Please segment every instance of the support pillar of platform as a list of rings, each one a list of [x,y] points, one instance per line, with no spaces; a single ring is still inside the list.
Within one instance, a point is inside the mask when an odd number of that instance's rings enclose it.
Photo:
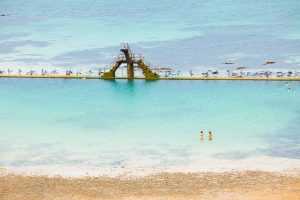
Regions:
[[[127,67],[127,75],[128,79],[133,79],[134,77],[134,69],[132,60],[129,50],[129,48],[124,48],[120,50],[124,53],[126,59]]]
[[[133,79],[134,77],[134,68],[132,63],[128,63],[127,61],[127,75],[128,79]]]

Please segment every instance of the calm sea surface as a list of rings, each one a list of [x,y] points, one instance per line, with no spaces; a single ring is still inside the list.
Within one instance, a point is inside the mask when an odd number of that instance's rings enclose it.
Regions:
[[[234,69],[240,65],[249,67],[253,69],[286,68],[299,71],[300,63],[300,1],[296,0],[253,0],[249,1],[239,0],[161,0],[146,1],[140,0],[89,0],[0,0],[0,6],[0,19],[0,68],[36,68],[53,67],[91,69],[109,64],[119,52],[119,43],[124,42],[130,43],[134,52],[142,53],[153,65],[163,67],[172,67],[184,71],[193,70],[200,73],[203,69]],[[264,61],[278,61],[273,66],[263,66]],[[225,61],[237,63],[232,66],[225,66],[221,64]]]
[[[299,105],[300,93],[300,83],[291,81],[287,87],[284,82],[246,81],[135,81],[119,80],[115,81],[95,80],[30,79],[0,79],[0,167],[22,170],[49,170],[54,173],[69,173],[73,169],[98,173],[131,171],[135,169],[153,171],[165,170],[196,171],[231,169],[240,168],[245,169],[277,169],[300,166],[300,131],[300,109]],[[213,131],[213,141],[207,141],[207,131]],[[204,141],[200,141],[199,133],[202,129],[205,133]],[[293,88],[292,92],[288,93],[288,87]]]

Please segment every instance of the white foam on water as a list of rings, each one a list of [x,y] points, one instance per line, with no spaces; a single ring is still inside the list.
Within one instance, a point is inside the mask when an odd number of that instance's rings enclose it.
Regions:
[[[12,168],[7,169],[6,173],[13,173],[33,176],[37,175],[71,177],[95,177],[99,176],[116,177],[128,177],[126,176],[137,177],[166,172],[173,173],[191,173],[212,172],[221,173],[219,172],[242,171],[260,171],[273,172],[287,174],[292,174],[299,171],[300,167],[300,161],[296,159],[278,158],[262,156],[238,160],[223,160],[210,158],[187,165],[183,164],[182,165],[164,166],[165,167],[157,166],[148,167],[146,163],[142,163],[138,161],[136,163],[132,163],[130,166],[114,167],[88,166],[83,165],[71,166],[60,165],[44,166],[10,167]]]

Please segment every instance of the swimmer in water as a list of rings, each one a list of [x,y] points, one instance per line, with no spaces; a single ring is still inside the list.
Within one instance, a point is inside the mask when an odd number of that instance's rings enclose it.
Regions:
[[[290,93],[291,92],[291,88],[288,88],[288,92]]]
[[[289,87],[289,85],[287,81],[285,83],[285,87]]]
[[[208,136],[208,140],[211,141],[212,139],[212,133],[213,132],[209,131]]]
[[[204,138],[204,134],[203,131],[200,131],[200,139],[202,142]]]

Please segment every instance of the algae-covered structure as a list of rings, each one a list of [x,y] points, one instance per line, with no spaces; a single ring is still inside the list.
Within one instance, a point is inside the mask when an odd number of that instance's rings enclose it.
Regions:
[[[151,70],[150,65],[151,64],[146,64],[144,57],[140,54],[134,54],[132,53],[128,44],[122,43],[120,46],[120,50],[122,53],[118,55],[118,56],[112,63],[109,67],[109,71],[105,72],[102,76],[102,78],[108,79],[113,78],[115,78],[116,74],[116,70],[123,64],[127,64],[127,78],[129,79],[133,79],[134,77],[134,69],[135,67],[140,68],[143,72],[144,77],[145,75],[145,79],[151,80],[152,79],[158,79],[159,75]]]

